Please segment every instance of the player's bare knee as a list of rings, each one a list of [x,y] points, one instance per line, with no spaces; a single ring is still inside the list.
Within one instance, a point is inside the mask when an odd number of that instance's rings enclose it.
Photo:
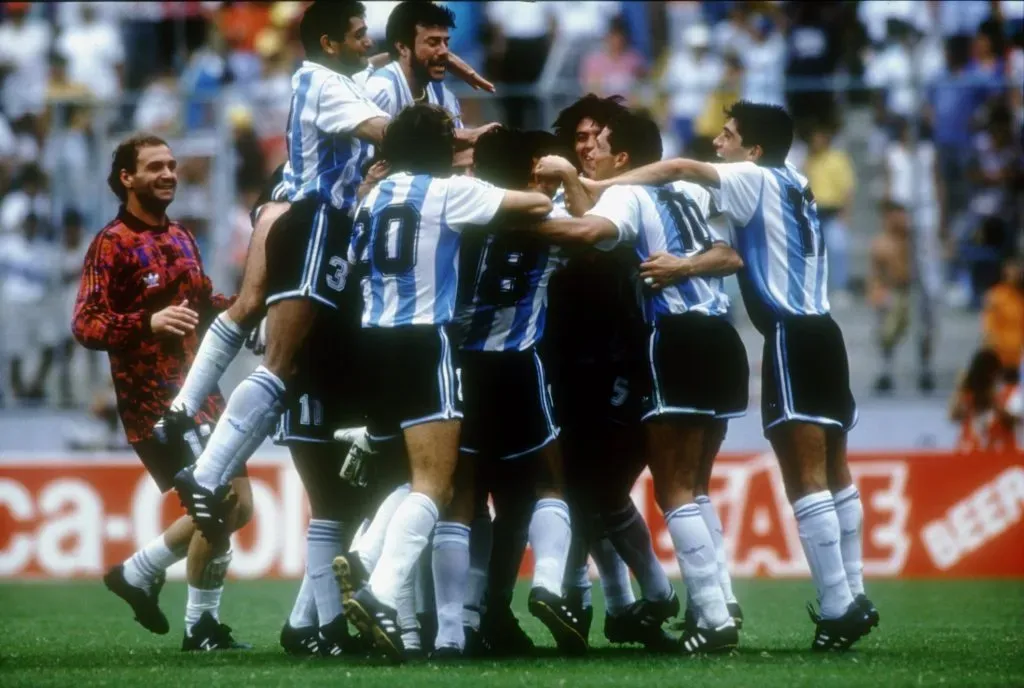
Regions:
[[[770,429],[768,437],[779,462],[785,488],[791,502],[804,496],[828,489],[828,482],[826,473],[827,457],[826,435],[823,427],[814,424],[798,422],[787,422]]]
[[[232,483],[232,490],[235,496],[235,502],[230,514],[231,531],[237,531],[245,526],[251,521],[254,510],[252,489],[248,478],[236,478]]]

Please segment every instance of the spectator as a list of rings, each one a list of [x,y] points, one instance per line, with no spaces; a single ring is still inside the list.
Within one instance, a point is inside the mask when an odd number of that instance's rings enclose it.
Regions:
[[[3,328],[12,394],[15,400],[37,402],[45,400],[45,384],[53,363],[57,336],[51,310],[45,307],[52,282],[53,248],[41,237],[47,228],[42,226],[42,220],[32,212],[23,218],[19,232],[5,236],[0,247],[0,306],[3,323],[17,323],[17,326]],[[26,373],[27,364],[37,351],[40,357],[36,373],[29,382]]]
[[[51,207],[51,200],[48,190],[48,180],[40,167],[33,163],[23,168],[13,190],[6,194],[0,202],[0,230],[5,234],[14,234],[22,231],[27,217],[33,215],[45,221],[50,215]]]
[[[785,83],[786,43],[785,39],[768,16],[759,13],[751,16],[746,25],[750,38],[748,45],[741,54],[744,63],[745,75],[742,98],[749,101],[785,105]]]
[[[894,388],[894,355],[908,328],[910,315],[910,292],[912,277],[910,230],[908,216],[904,208],[887,201],[883,203],[883,230],[872,241],[870,249],[870,267],[867,283],[868,302],[877,313],[877,338],[881,356],[881,371],[873,386],[876,394],[889,394]]]
[[[67,62],[70,81],[85,85],[93,96],[99,101],[109,101],[119,96],[122,90],[125,54],[118,26],[111,21],[98,21],[95,7],[90,3],[83,3],[81,7],[81,22],[65,28],[56,41],[55,49]]]
[[[88,101],[92,95],[88,86],[71,78],[67,68],[67,59],[59,53],[52,53],[49,60],[49,77],[46,87],[46,103],[51,106],[55,104],[70,101]]]
[[[61,125],[53,129],[45,141],[41,157],[41,164],[52,184],[52,194],[62,206],[91,212],[97,209],[92,174],[94,169],[90,143],[91,108],[81,105],[66,105]]]
[[[64,213],[61,252],[59,260],[59,288],[54,291],[54,311],[51,317],[61,325],[70,322],[80,284],[84,261],[89,242],[83,239],[83,217],[77,210],[69,209]],[[62,333],[58,340],[59,358],[58,385],[60,404],[63,408],[75,407],[74,378],[81,380],[81,376],[76,374],[75,358],[88,359],[89,382],[94,384],[98,377],[99,357],[93,352],[76,345],[69,328],[62,326],[57,329]]]
[[[205,41],[195,50],[191,52],[178,82],[178,91],[181,97],[188,97],[184,127],[186,131],[192,132],[214,124],[215,99],[222,91],[223,85],[231,80],[229,62],[224,56],[227,52],[227,46],[223,37],[216,25],[210,24]]]
[[[285,137],[291,98],[291,64],[282,35],[277,29],[267,28],[257,38],[255,46],[262,59],[262,72],[260,80],[253,86],[252,95],[255,129],[266,159],[267,167],[263,172],[268,176],[277,165],[286,159],[287,151]]]
[[[934,52],[938,49],[930,42],[920,41],[920,35],[911,24],[890,18],[888,23],[887,42],[878,53],[871,56],[866,65],[865,80],[869,87],[880,90],[879,106],[883,119],[892,116],[915,119],[919,117],[922,104],[918,96],[921,89],[930,86],[941,73],[945,56]]]
[[[830,299],[834,306],[842,307],[850,304],[849,283],[849,242],[848,231],[850,215],[856,184],[852,162],[844,150],[833,145],[833,132],[823,124],[819,124],[813,131],[810,138],[809,154],[805,164],[805,173],[816,198],[819,218],[827,249]]]
[[[712,141],[720,133],[726,121],[725,109],[739,100],[744,74],[742,61],[735,54],[729,53],[724,57],[724,67],[720,81],[712,93],[707,97],[701,114],[696,123],[693,150],[694,157],[700,160],[713,161],[717,158]]]
[[[2,94],[0,98],[0,108],[13,121],[27,115],[39,115],[44,111],[48,57],[51,48],[52,34],[49,24],[45,20],[29,17],[32,2],[6,2],[3,7],[8,17],[0,24],[0,76],[3,80]]]
[[[638,80],[646,74],[647,67],[642,56],[631,47],[627,27],[622,17],[617,17],[611,21],[602,48],[592,52],[585,57],[581,69],[582,91],[596,93],[602,97],[620,94],[628,98],[634,91]]]
[[[505,112],[504,124],[510,128],[528,129],[542,127],[536,97],[514,92],[535,84],[542,72],[550,49],[550,42],[555,34],[556,20],[551,7],[547,3],[525,2],[488,2],[485,7],[490,37],[488,63],[484,73],[513,92],[500,98]]]
[[[786,11],[792,14],[788,22],[786,79],[789,91],[787,101],[789,109],[796,122],[821,118],[827,121],[835,121],[835,106],[834,89],[827,81],[835,72],[842,54],[840,24],[837,20],[842,9],[842,3],[786,3]]]
[[[1016,433],[1021,419],[1009,413],[1008,402],[1015,394],[1017,385],[1005,379],[999,357],[991,350],[983,349],[974,355],[967,370],[959,376],[954,393],[950,401],[950,420],[961,423],[961,432],[955,449],[962,453],[972,453],[982,451],[1017,451]]]
[[[996,354],[1007,377],[1012,379],[1018,377],[1024,351],[1024,267],[1019,257],[1012,257],[1004,261],[1002,268],[1002,280],[985,294],[982,318],[982,345]]]
[[[180,130],[183,112],[182,97],[179,92],[176,74],[172,68],[166,68],[162,73],[154,77],[143,91],[136,108],[133,120],[135,129],[150,131],[159,135],[172,136]]]
[[[673,52],[661,77],[661,88],[669,97],[669,111],[673,128],[683,151],[689,152],[695,136],[695,123],[702,113],[709,95],[718,85],[721,80],[724,66],[720,57],[709,49],[710,31],[702,23],[689,26],[683,33],[682,46]]]

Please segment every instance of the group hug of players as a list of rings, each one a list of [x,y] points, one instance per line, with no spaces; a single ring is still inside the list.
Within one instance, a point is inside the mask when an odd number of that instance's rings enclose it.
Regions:
[[[846,434],[856,420],[843,337],[828,312],[825,248],[807,180],[784,163],[793,137],[792,120],[780,107],[737,102],[715,144],[723,163],[663,160],[657,125],[613,99],[588,95],[560,113],[552,132],[463,127],[458,102],[441,81],[449,70],[476,87],[490,85],[446,49],[451,11],[428,2],[401,2],[387,21],[388,55],[370,59],[362,4],[316,2],[307,9],[300,28],[307,59],[294,75],[286,161],[257,203],[242,287],[233,301],[214,295],[188,231],[165,218],[176,180],[173,153],[160,139],[136,135],[115,152],[109,184],[125,205],[90,247],[73,329],[83,344],[109,350],[128,438],[162,490],[174,489],[189,514],[104,577],[108,588],[128,602],[142,626],[161,634],[169,628],[157,601],[166,568],[188,554],[185,650],[241,647],[217,613],[234,533],[253,512],[245,464],[270,433],[291,452],[311,505],[305,578],[280,640],[288,653],[322,655],[380,652],[394,659],[521,655],[534,648],[510,608],[515,582],[527,542],[535,560],[528,606],[566,655],[586,653],[592,619],[588,559],[595,560],[604,590],[606,639],[684,655],[735,649],[744,620],[729,577],[721,524],[708,495],[709,478],[729,420],[747,412],[749,370],[744,346],[728,319],[722,277],[737,274],[748,313],[764,337],[762,419],[780,465],[817,592],[812,650],[846,649],[878,624],[878,613],[864,594],[861,557],[862,508],[845,459]],[[649,467],[688,593],[679,638],[665,627],[682,609],[629,494],[643,467]],[[223,402],[216,393],[218,379],[247,341],[264,360]]]

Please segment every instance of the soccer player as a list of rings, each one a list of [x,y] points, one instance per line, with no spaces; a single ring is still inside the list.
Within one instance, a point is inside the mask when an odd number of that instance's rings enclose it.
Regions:
[[[654,481],[656,498],[664,513],[688,591],[693,618],[680,639],[680,651],[690,654],[731,650],[739,638],[719,580],[712,538],[695,498],[701,462],[716,418],[744,413],[747,401],[746,354],[738,334],[725,317],[728,301],[722,290],[721,276],[735,272],[742,265],[736,252],[718,239],[705,222],[711,200],[707,191],[677,185],[669,187],[615,186],[604,192],[597,204],[580,219],[550,220],[540,224],[539,233],[557,242],[580,243],[608,250],[620,244],[631,245],[642,262],[664,252],[688,263],[691,272],[679,283],[645,291],[644,315],[651,328],[647,357],[652,383],[643,418],[648,448],[647,457]],[[609,179],[638,166],[661,159],[661,134],[652,120],[628,113],[613,118],[600,133],[594,151],[589,155],[595,180]],[[565,171],[575,172],[571,162],[560,160]]]
[[[195,466],[179,472],[174,485],[200,530],[215,538],[224,526],[225,478],[245,463],[277,423],[288,399],[300,402],[309,391],[297,385],[316,379],[317,371],[303,372],[302,366],[311,364],[310,358],[298,356],[317,327],[351,326],[358,331],[357,308],[350,314],[344,305],[348,266],[344,258],[362,165],[372,144],[379,143],[388,120],[350,76],[365,67],[370,44],[364,19],[365,10],[361,2],[316,3],[307,8],[299,28],[307,58],[293,76],[293,98],[288,131],[289,156],[283,175],[290,206],[266,236],[267,347],[263,363],[235,389],[224,412],[228,422],[218,426]],[[302,423],[301,408],[298,413],[285,415],[285,423]],[[333,394],[354,394],[351,389]],[[293,384],[286,399],[287,383]]]
[[[177,163],[166,142],[152,135],[136,134],[122,141],[114,151],[108,185],[122,203],[117,217],[94,238],[87,253],[72,323],[72,334],[85,347],[109,353],[120,416],[130,443],[162,492],[171,488],[175,473],[192,461],[196,447],[176,442],[162,442],[154,433],[154,424],[166,411],[197,349],[197,331],[228,305],[230,300],[213,293],[211,282],[204,272],[196,243],[188,229],[168,219],[166,211],[176,195]],[[168,622],[157,604],[167,568],[187,555],[188,597],[182,650],[207,650],[249,647],[233,640],[230,628],[219,622],[219,606],[231,554],[226,538],[214,543],[198,534],[187,516],[181,517],[159,537],[103,576],[107,588],[129,603],[140,625],[158,634],[168,633]],[[230,476],[231,506],[225,517],[229,532],[241,528],[252,516],[252,495],[248,479],[243,473]],[[219,417],[224,399],[212,394],[197,409],[199,421],[208,427]],[[197,433],[190,438],[197,446],[202,440]]]
[[[572,258],[551,282],[548,337],[542,342],[551,370],[555,405],[560,421],[570,503],[574,510],[574,547],[569,559],[574,576],[569,590],[585,617],[590,620],[588,549],[598,566],[606,603],[604,635],[611,643],[640,642],[652,649],[675,649],[671,637],[661,631],[661,623],[679,612],[679,603],[652,546],[649,530],[629,494],[644,466],[642,447],[640,390],[644,384],[644,327],[635,285],[635,257],[631,249],[623,247],[609,252],[592,252]],[[574,163],[585,178],[594,174],[592,157],[598,135],[610,119],[627,111],[619,97],[602,98],[589,94],[561,112],[553,126],[563,148],[575,152]],[[593,204],[575,175],[557,174],[562,189],[554,200],[575,216],[581,215]],[[630,582],[629,571],[620,554],[627,559],[638,580],[644,600],[636,601]]]
[[[841,331],[828,312],[826,255],[813,195],[804,177],[784,162],[794,139],[791,115],[779,106],[741,101],[727,110],[727,121],[714,144],[724,163],[712,164],[683,159],[663,160],[603,182],[587,183],[596,194],[611,184],[663,184],[678,180],[690,181],[709,189],[717,209],[729,220],[744,267],[739,276],[742,295],[752,322],[765,337],[762,382],[762,422],[779,461],[787,493],[793,505],[800,536],[817,589],[820,613],[810,613],[817,626],[812,650],[846,649],[878,624],[878,612],[864,594],[862,552],[863,509],[846,460],[846,437],[856,420],[856,406],[850,389],[848,361]]]
[[[498,212],[541,218],[551,211],[551,200],[539,192],[506,191],[472,178],[452,176],[455,130],[450,116],[437,106],[422,104],[404,109],[389,125],[381,151],[392,171],[363,201],[356,214],[349,258],[361,278],[363,296],[361,369],[364,373],[363,388],[372,391],[367,415],[372,434],[380,436],[397,427],[404,437],[411,473],[411,491],[404,497],[388,524],[381,554],[366,581],[358,558],[343,554],[335,563],[343,590],[355,592],[345,603],[346,616],[363,632],[373,636],[377,646],[396,659],[402,658],[402,642],[395,611],[398,593],[408,579],[438,519],[439,506],[443,508],[451,498],[451,481],[457,460],[462,413],[461,391],[454,360],[456,353],[447,329],[454,315],[461,231],[470,226],[489,224]]]

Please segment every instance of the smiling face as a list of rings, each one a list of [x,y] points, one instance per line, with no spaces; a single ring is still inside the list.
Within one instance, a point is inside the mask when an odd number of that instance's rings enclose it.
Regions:
[[[147,210],[162,214],[174,199],[177,185],[177,162],[169,148],[162,146],[145,146],[138,150],[134,173],[123,169],[120,174],[120,178],[129,196],[134,195],[141,206]]]
[[[590,156],[596,147],[598,137],[603,129],[591,118],[585,117],[577,124],[574,140],[574,149],[581,169],[586,177],[593,179],[594,170]]]
[[[322,35],[320,40],[323,53],[330,60],[334,62],[334,66],[342,73],[353,73],[365,68],[373,42],[369,36],[364,17],[350,17],[347,30],[340,41],[331,39],[327,34]]]
[[[418,78],[424,81],[440,81],[445,78],[447,70],[449,54],[449,28],[441,26],[428,26],[417,25],[413,50],[404,45],[399,44],[400,59],[407,62]]]
[[[600,181],[614,177],[625,171],[628,166],[629,155],[623,152],[617,153],[612,153],[609,138],[611,133],[609,128],[604,127],[596,139],[596,144],[588,154],[588,162],[593,172],[592,180]]]
[[[755,160],[752,149],[744,147],[742,138],[738,132],[735,120],[730,118],[723,127],[722,132],[714,139],[713,143],[718,157],[727,162],[739,162]]]

